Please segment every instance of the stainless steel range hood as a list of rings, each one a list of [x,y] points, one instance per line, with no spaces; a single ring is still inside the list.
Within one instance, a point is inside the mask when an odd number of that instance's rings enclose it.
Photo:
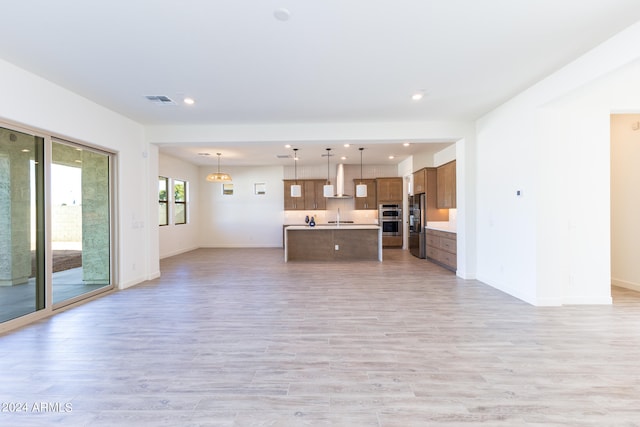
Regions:
[[[354,197],[344,193],[344,164],[338,164],[336,174],[336,194],[327,198],[336,199],[350,199]]]

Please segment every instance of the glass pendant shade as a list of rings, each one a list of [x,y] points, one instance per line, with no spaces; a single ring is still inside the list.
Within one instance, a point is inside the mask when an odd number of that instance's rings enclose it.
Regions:
[[[301,185],[297,184],[297,159],[298,161],[297,154],[297,148],[293,148],[294,154],[294,172],[295,184],[291,185],[290,190],[290,196],[294,198],[302,197],[302,194]]]
[[[330,184],[330,167],[329,162],[331,154],[330,155],[331,149],[329,148],[326,149],[327,153],[326,155],[327,159],[327,184],[323,186],[323,194],[324,198],[331,197],[335,194],[333,185]]]
[[[209,182],[228,182],[232,181],[232,179],[230,175],[226,173],[220,172],[220,159],[221,153],[217,153],[218,159],[218,169],[216,173],[212,173],[207,175],[206,180]]]
[[[356,197],[367,197],[367,185],[360,182],[361,183],[356,186]],[[362,182],[362,167],[363,169],[362,162],[362,156],[364,148],[360,147],[362,148],[359,148],[360,152],[360,158],[361,156],[360,162],[361,176],[360,178]]]
[[[367,185],[365,184],[358,184],[356,187],[356,197],[367,197]]]

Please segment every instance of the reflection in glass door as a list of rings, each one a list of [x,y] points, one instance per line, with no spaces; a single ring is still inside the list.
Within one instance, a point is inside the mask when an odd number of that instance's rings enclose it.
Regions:
[[[52,146],[51,187],[51,217],[52,279],[52,293],[54,306],[63,302],[66,304],[111,286],[110,233],[110,155],[59,141],[53,141]]]
[[[0,322],[10,320],[45,308],[44,291],[44,245],[43,174],[43,158],[44,138],[0,127]]]

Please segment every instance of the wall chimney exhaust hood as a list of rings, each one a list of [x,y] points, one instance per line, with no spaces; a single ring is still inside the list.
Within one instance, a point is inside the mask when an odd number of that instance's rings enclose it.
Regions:
[[[344,193],[344,165],[340,163],[337,165],[336,180],[336,194],[326,198],[337,199],[350,199],[354,197]]]

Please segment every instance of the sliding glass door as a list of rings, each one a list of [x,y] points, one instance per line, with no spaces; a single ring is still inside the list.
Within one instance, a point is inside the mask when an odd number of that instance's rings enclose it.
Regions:
[[[45,308],[44,254],[43,152],[44,148],[44,139],[30,134],[0,127],[0,322],[10,320]]]
[[[54,308],[58,304],[71,302],[111,286],[110,167],[110,155],[62,141],[53,141],[52,146],[51,179],[51,212],[52,292]]]
[[[115,155],[81,145],[31,134],[27,131],[0,126],[0,324],[40,311],[44,313],[113,288],[112,231],[112,172]]]

